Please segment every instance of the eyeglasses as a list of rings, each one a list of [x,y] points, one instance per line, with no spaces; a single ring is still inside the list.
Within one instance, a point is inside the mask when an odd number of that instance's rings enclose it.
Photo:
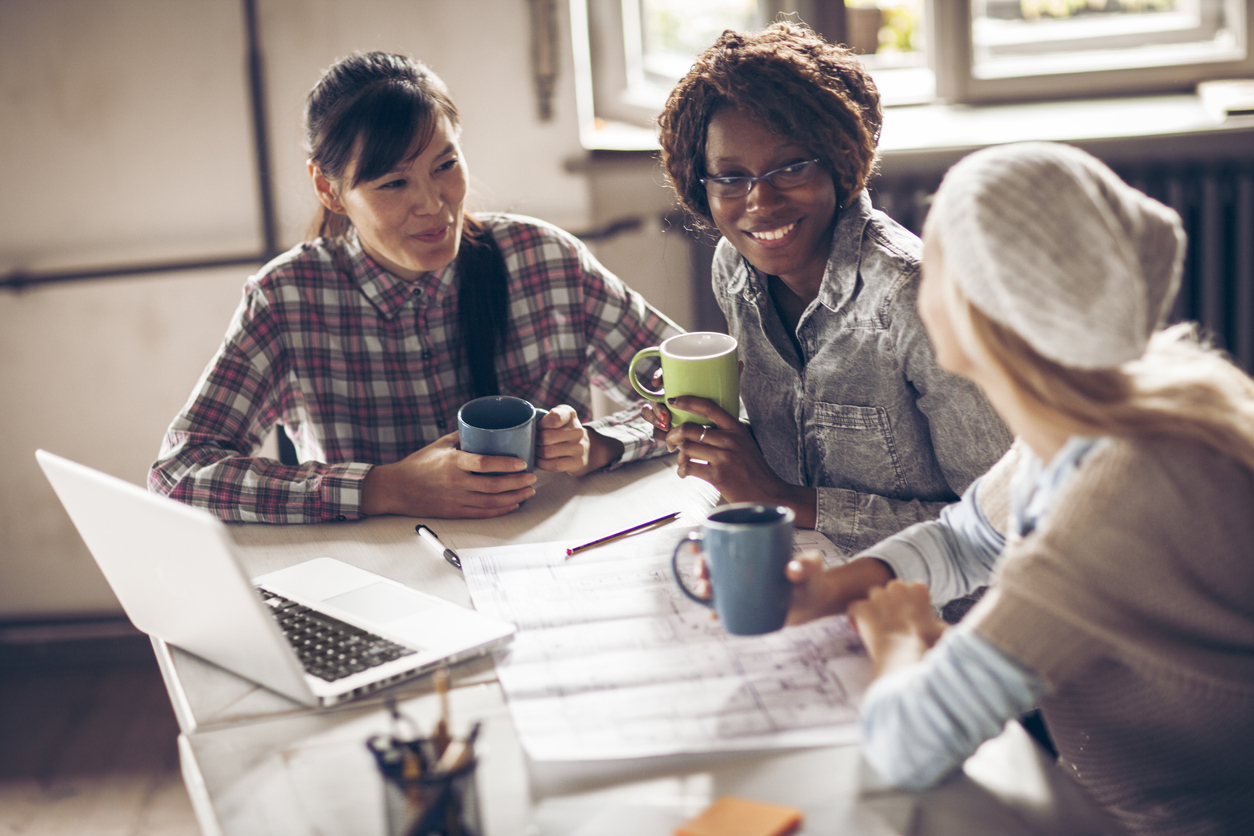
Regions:
[[[798,187],[812,181],[819,172],[818,159],[813,159],[794,163],[771,171],[759,176],[734,176],[698,178],[699,182],[706,186],[707,195],[720,198],[739,198],[747,196],[757,182],[765,180],[773,187],[780,190],[786,190]]]

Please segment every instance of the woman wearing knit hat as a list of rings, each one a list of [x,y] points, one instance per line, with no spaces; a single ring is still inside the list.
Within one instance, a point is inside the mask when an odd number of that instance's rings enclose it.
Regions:
[[[972,153],[947,173],[927,219],[920,310],[942,366],[977,383],[1018,438],[1009,453],[936,521],[919,524],[863,553],[848,566],[825,571],[811,559],[793,563],[794,622],[848,610],[873,658],[876,677],[861,706],[867,757],[895,784],[917,788],[938,780],[1025,710],[1039,705],[1065,770],[1125,829],[1144,834],[1249,833],[1254,826],[1254,434],[1254,382],[1220,355],[1199,345],[1186,326],[1160,329],[1178,286],[1186,243],[1177,214],[1130,187],[1086,152],[1053,143],[1022,143]],[[949,628],[932,613],[935,606],[989,580],[992,588],[959,625]]]
[[[748,425],[703,399],[680,398],[674,406],[708,417],[715,426],[671,426],[666,409],[656,409],[655,426],[668,431],[667,444],[679,449],[679,472],[710,481],[729,501],[755,501],[792,506],[800,526],[817,529],[852,553],[921,520],[934,518],[1006,451],[1010,434],[974,386],[939,369],[915,307],[921,246],[917,237],[872,207],[865,185],[875,168],[881,113],[876,87],[855,54],[798,25],[777,23],[757,33],[726,32],[704,52],[672,92],[659,119],[663,161],[678,198],[696,220],[722,234],[712,264],[712,285],[744,364],[740,387]]]

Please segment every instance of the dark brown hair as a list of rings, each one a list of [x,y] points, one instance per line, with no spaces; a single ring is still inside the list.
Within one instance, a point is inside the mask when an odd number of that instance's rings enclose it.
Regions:
[[[701,221],[712,223],[705,187],[698,180],[705,176],[706,142],[709,121],[719,109],[730,106],[743,111],[772,131],[807,148],[833,178],[842,208],[865,187],[877,164],[876,150],[882,118],[878,92],[869,74],[851,50],[831,44],[805,26],[780,21],[759,32],[745,33],[727,30],[699,56],[691,70],[672,91],[659,119],[661,156],[669,178],[682,205]]]
[[[442,80],[421,62],[402,55],[375,51],[350,55],[331,65],[308,95],[305,110],[306,144],[310,159],[330,181],[342,183],[351,162],[357,160],[351,187],[384,175],[403,161],[420,155],[431,140],[440,116],[446,117],[456,132],[460,129],[459,114]],[[494,360],[505,340],[508,323],[508,275],[502,255],[488,227],[466,212],[457,257],[459,277],[458,310],[461,350],[470,376],[469,389],[473,397],[499,394]],[[310,237],[338,238],[346,234],[351,226],[350,218],[322,207],[310,228]]]
[[[305,110],[305,140],[309,158],[330,181],[342,182],[351,162],[357,157],[357,167],[350,188],[388,173],[401,162],[418,156],[430,141],[440,116],[446,116],[455,131],[460,129],[459,114],[443,82],[422,63],[401,55],[375,51],[355,54],[340,60],[327,69],[308,95]],[[351,225],[347,217],[322,207],[310,230],[311,236],[340,237]]]

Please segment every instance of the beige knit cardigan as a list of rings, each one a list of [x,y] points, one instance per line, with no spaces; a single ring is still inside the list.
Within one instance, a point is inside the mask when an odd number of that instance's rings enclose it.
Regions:
[[[1208,446],[1176,439],[1116,440],[1095,450],[1082,463],[1039,528],[1021,539],[1012,534],[994,574],[990,591],[965,618],[975,632],[1040,675],[1051,688],[1040,707],[1059,752],[1061,766],[1129,832],[1149,834],[1254,834],[1254,474]],[[1010,467],[995,467],[980,488],[982,508],[997,511]]]

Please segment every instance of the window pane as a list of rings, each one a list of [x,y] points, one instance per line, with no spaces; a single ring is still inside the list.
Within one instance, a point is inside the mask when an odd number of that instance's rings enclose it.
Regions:
[[[709,46],[725,29],[752,30],[764,25],[757,0],[622,0],[622,29],[625,65],[625,88],[622,93],[623,101],[655,111],[660,110],[674,85],[691,67],[697,53]]]
[[[1240,60],[1245,57],[1243,4],[1238,0],[971,0],[973,61],[972,73],[975,78],[994,78]]]
[[[872,69],[908,66],[919,66],[925,64],[923,15],[923,0],[846,0],[846,20],[848,44],[854,51],[865,55],[865,63]]]
[[[766,24],[767,8],[791,12],[793,4],[751,0],[622,0],[627,78],[626,100],[642,106],[653,104],[660,107],[670,89],[689,70],[696,54],[711,44],[725,29],[754,30]],[[934,97],[934,75],[928,66],[924,30],[924,0],[845,0],[847,43],[860,55],[873,74],[885,105],[927,102]]]
[[[934,76],[928,67],[924,20],[924,0],[845,0],[847,45],[860,55],[876,81],[884,104],[889,105],[931,101],[934,94]]]
[[[651,80],[671,86],[687,73],[697,53],[709,46],[725,29],[752,30],[760,26],[758,4],[755,0],[639,0],[640,10],[642,69]]]

